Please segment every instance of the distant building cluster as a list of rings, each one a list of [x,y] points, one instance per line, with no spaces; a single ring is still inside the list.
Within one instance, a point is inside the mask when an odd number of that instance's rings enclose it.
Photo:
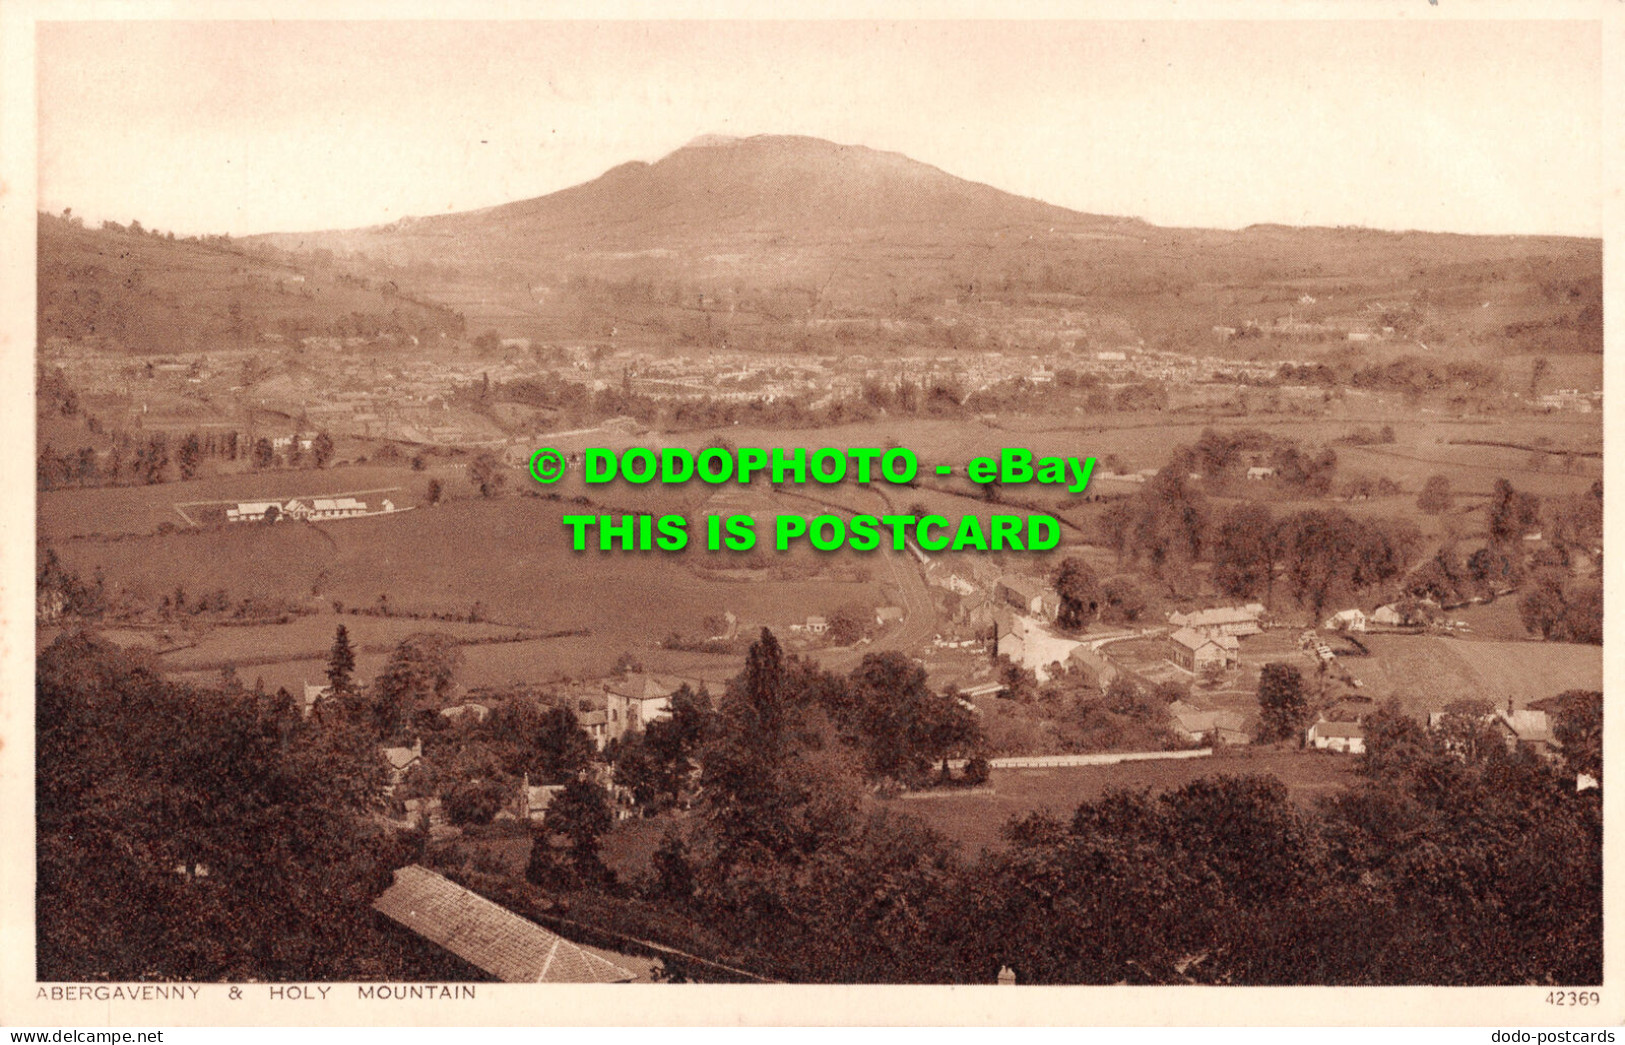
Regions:
[[[392,513],[398,510],[392,500],[385,498],[380,501],[377,508],[373,508],[366,502],[353,497],[332,498],[294,498],[287,501],[264,501],[240,502],[224,511],[228,523],[273,522],[283,519],[302,521],[320,521]]]

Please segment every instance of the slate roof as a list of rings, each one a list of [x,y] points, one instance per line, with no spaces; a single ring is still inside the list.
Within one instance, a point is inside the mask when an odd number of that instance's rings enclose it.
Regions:
[[[421,751],[414,748],[404,747],[389,747],[382,749],[382,754],[394,769],[403,771],[421,758]]]
[[[1245,607],[1223,607],[1170,615],[1169,622],[1177,626],[1199,628],[1255,623],[1262,612],[1261,606],[1255,611],[1252,607],[1258,604],[1250,604]]]
[[[417,864],[395,870],[395,882],[373,902],[374,908],[397,923],[440,946],[506,983],[618,983],[634,981],[636,973],[593,953]]]
[[[1041,599],[1047,590],[1044,583],[1038,579],[1018,574],[1006,574],[998,579],[998,584],[1012,591],[1027,600]]]
[[[1364,726],[1358,722],[1340,721],[1329,721],[1323,720],[1314,724],[1311,728],[1315,736],[1326,737],[1363,738],[1365,734]]]
[[[1214,635],[1209,633],[1196,631],[1186,626],[1170,635],[1172,641],[1194,651],[1210,643],[1226,650],[1239,650],[1239,643],[1234,636],[1224,635]]]
[[[1169,705],[1169,714],[1178,729],[1192,736],[1206,734],[1215,730],[1224,732],[1245,733],[1247,724],[1245,715],[1238,711],[1223,709],[1202,709],[1181,701],[1175,701]]]
[[[681,687],[685,680],[672,676],[659,676],[649,673],[634,673],[608,683],[604,688],[608,692],[631,699],[643,701],[656,700],[668,697]]]
[[[1520,741],[1552,743],[1554,737],[1546,711],[1521,709],[1509,713],[1499,712],[1498,717],[1516,736]]]

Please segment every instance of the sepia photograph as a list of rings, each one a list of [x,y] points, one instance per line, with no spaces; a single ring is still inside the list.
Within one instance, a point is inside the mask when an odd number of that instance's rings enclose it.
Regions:
[[[12,633],[34,679],[30,749],[5,817],[25,854],[6,929],[33,958],[29,1002],[152,1002],[168,1021],[196,997],[367,1001],[394,1020],[511,985],[909,985],[989,988],[990,1005],[1020,1006],[1024,987],[1522,988],[1530,1022],[1604,1017],[1603,707],[1605,62],[1603,21],[1444,17],[1425,3],[1371,7],[1373,17],[1248,20],[344,20],[79,17],[31,21],[33,329],[6,350],[31,360],[32,386],[9,392],[33,432],[33,494],[8,551],[32,529],[34,635]]]

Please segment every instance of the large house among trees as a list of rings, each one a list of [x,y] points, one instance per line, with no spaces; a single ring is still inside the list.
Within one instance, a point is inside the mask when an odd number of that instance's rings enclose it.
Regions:
[[[686,683],[697,691],[704,684],[699,680],[646,673],[633,673],[607,683],[604,687],[606,701],[605,742],[618,739],[627,733],[642,730],[649,722],[671,715],[670,697]]]
[[[1182,627],[1170,636],[1170,657],[1180,667],[1192,672],[1200,672],[1213,663],[1228,669],[1239,661],[1239,642],[1233,635],[1196,630],[1190,627]]]
[[[1059,597],[1037,578],[1016,574],[1007,574],[1000,577],[995,587],[995,596],[1024,613],[1033,614],[1052,620],[1059,611]]]

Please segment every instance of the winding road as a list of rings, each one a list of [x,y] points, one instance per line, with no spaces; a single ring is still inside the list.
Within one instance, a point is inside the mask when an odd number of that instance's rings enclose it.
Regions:
[[[881,557],[900,596],[899,600],[905,615],[903,621],[864,646],[836,648],[816,651],[811,654],[827,670],[839,673],[848,672],[857,665],[865,654],[893,650],[914,654],[937,633],[939,618],[919,561],[914,553],[880,550],[871,554]],[[846,506],[802,493],[779,489],[779,495],[808,501],[827,511],[849,517],[861,514]],[[893,513],[894,509],[883,493],[871,486],[866,489],[879,501],[877,515]]]

